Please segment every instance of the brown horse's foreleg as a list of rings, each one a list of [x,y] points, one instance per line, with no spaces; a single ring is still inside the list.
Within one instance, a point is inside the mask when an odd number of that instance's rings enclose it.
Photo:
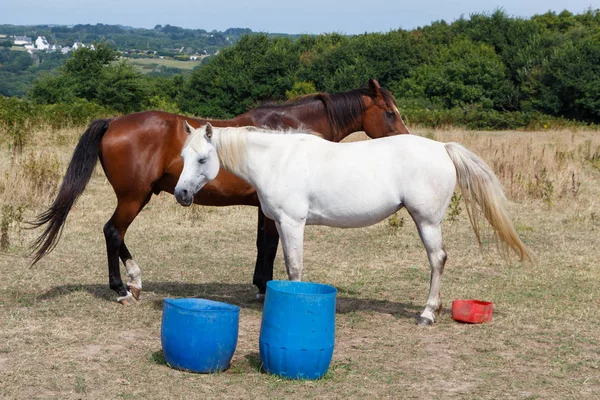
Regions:
[[[256,239],[257,253],[253,283],[258,289],[257,299],[262,299],[266,291],[266,286],[267,282],[273,279],[273,267],[279,241],[279,236],[274,221],[265,217],[259,206],[258,215],[257,240]]]
[[[264,289],[266,292],[266,283],[273,279],[274,263],[278,247],[280,237],[275,223],[274,221],[268,218],[265,218],[265,251],[264,272],[265,270],[264,279]]]
[[[131,255],[124,242],[124,238],[127,228],[133,221],[139,212],[149,200],[152,194],[147,194],[143,200],[125,200],[119,199],[117,207],[113,215],[104,228],[104,232],[106,241],[109,273],[109,287],[119,295],[117,301],[124,305],[128,305],[136,303],[141,291],[142,286],[141,281],[141,270],[133,260]],[[119,257],[125,265],[129,281],[126,289],[123,283],[120,272]]]
[[[259,293],[257,296],[261,293],[261,288],[263,284],[264,266],[264,227],[265,216],[260,207],[258,209],[257,236],[256,239],[257,255],[254,274],[253,277],[253,284],[259,289]]]

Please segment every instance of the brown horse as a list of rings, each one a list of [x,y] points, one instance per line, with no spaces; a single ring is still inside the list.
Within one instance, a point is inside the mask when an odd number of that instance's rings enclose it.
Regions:
[[[368,87],[335,94],[320,93],[303,97],[283,104],[258,107],[230,120],[204,120],[155,111],[140,112],[111,119],[96,120],[90,124],[77,145],[57,196],[50,208],[39,216],[32,224],[36,227],[48,224],[34,244],[34,265],[56,246],[69,211],[88,183],[98,158],[116,194],[118,203],[115,212],[104,227],[107,250],[110,288],[119,294],[118,301],[124,304],[136,303],[142,289],[141,272],[124,242],[124,236],[129,226],[154,194],[164,191],[172,193],[184,166],[180,154],[187,136],[184,130],[184,120],[196,128],[209,122],[216,127],[243,126],[304,128],[322,135],[325,139],[338,142],[351,133],[362,130],[372,138],[409,133],[400,115],[393,96],[371,78]],[[194,197],[195,204],[216,206],[241,205],[260,206],[255,189],[226,170],[221,170],[217,178]],[[257,243],[258,252],[253,282],[261,294],[265,292],[267,281],[272,280],[274,260],[279,239],[274,223],[263,215],[259,208]],[[124,263],[129,280],[126,288],[121,279],[119,259]]]

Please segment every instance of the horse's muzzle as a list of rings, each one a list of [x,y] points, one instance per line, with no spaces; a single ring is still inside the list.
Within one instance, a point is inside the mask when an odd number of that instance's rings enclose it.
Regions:
[[[186,189],[181,189],[175,188],[174,193],[175,197],[179,204],[186,207],[191,205],[193,201],[193,195]]]

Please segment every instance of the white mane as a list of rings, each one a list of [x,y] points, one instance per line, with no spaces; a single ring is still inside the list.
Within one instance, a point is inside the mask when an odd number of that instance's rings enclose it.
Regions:
[[[243,127],[225,127],[223,128],[213,127],[213,132],[212,141],[214,145],[222,167],[234,172],[247,163],[248,134],[255,133],[269,135],[308,135],[317,139],[324,140],[319,134],[307,129],[271,129],[248,126]],[[193,134],[188,137],[183,147],[190,145],[195,151],[200,152],[204,150],[202,146],[206,145],[206,141],[198,139],[203,138],[204,129],[197,129]],[[202,131],[202,135],[197,134]]]

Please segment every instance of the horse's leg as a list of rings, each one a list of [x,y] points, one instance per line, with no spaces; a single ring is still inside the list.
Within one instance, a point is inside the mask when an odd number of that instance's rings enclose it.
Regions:
[[[288,279],[292,281],[301,281],[303,264],[303,239],[304,235],[305,221],[300,221],[286,220],[275,224],[281,238],[286,268],[288,275]]]
[[[109,285],[118,295],[117,301],[125,305],[135,304],[141,290],[141,272],[124,243],[124,237],[127,229],[139,212],[150,199],[151,193],[140,199],[119,199],[117,207],[112,217],[104,226],[104,233],[106,241],[109,273]],[[132,288],[137,293],[137,297],[123,285],[120,272],[119,257],[123,260],[127,270],[127,274],[129,278],[128,288]]]
[[[258,300],[264,298],[267,282],[273,279],[273,266],[277,250],[279,240],[279,236],[274,221],[265,217],[259,206],[257,237],[256,246],[257,244],[257,258],[253,280],[253,284],[257,287],[259,291],[256,296]]]
[[[442,307],[440,299],[440,285],[445,263],[447,258],[442,239],[441,228],[441,224],[424,223],[417,222],[417,226],[420,237],[426,249],[431,269],[430,290],[427,302],[424,310],[417,319],[417,325],[432,325],[435,320],[435,314],[439,313]]]
[[[255,266],[255,269],[253,277],[253,283],[259,290],[259,295],[260,293],[261,285],[263,273],[264,259],[264,223],[265,217],[259,205],[258,210],[257,235],[256,239],[257,255]]]
[[[125,243],[123,237],[123,242],[120,248],[119,252],[119,256],[121,260],[125,266],[126,270],[126,274],[128,278],[127,288],[131,293],[136,300],[139,300],[142,288],[141,270],[137,264],[134,260]]]
[[[265,273],[265,220],[266,218],[259,205],[258,210],[257,237],[256,239],[257,255],[253,280],[253,284],[257,287],[259,291],[255,297],[260,300],[264,297],[266,281],[265,283]]]
[[[274,263],[278,247],[280,237],[276,225],[274,221],[265,217],[264,228],[264,232],[265,238],[264,242],[265,250],[264,271],[263,280],[264,284],[262,293],[265,293],[267,282],[273,279],[273,275]]]

